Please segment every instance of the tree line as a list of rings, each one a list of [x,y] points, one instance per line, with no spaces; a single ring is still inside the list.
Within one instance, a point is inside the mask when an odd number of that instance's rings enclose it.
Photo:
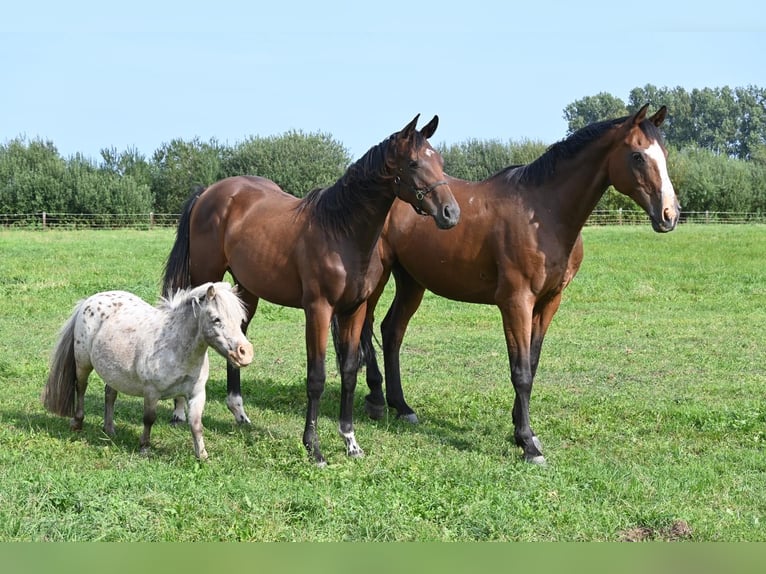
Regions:
[[[97,161],[78,154],[64,159],[50,140],[16,138],[0,145],[0,214],[52,213],[105,214],[177,213],[195,185],[207,185],[231,175],[252,174],[272,179],[287,192],[300,197],[315,187],[324,187],[336,181],[354,159],[340,142],[322,132],[306,133],[299,130],[268,137],[251,137],[232,146],[211,141],[173,139],[146,157],[135,149],[103,148]],[[670,113],[663,127],[669,151],[668,168],[685,211],[738,211],[766,213],[766,90],[752,86],[741,88],[707,88],[689,92],[682,88],[660,88],[649,85],[631,90],[627,103],[607,92],[585,97],[570,104],[563,111],[569,134],[593,122],[627,115],[649,102],[651,110],[666,104]],[[546,150],[548,143],[531,140],[472,140],[437,147],[444,157],[446,173],[467,180],[482,180],[507,166],[532,162]],[[598,209],[636,209],[630,200],[610,189],[599,204]]]

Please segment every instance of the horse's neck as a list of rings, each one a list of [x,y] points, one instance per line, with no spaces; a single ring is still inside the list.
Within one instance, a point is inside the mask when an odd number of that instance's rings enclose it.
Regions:
[[[183,307],[165,311],[162,319],[159,336],[174,343],[168,348],[179,357],[190,359],[204,355],[207,345],[199,329],[197,314],[202,310],[195,309],[192,303],[184,302]]]
[[[344,208],[349,215],[345,221],[345,235],[352,240],[360,252],[371,254],[374,250],[386,219],[396,197],[390,183],[386,183],[381,181],[367,186],[363,189],[347,186],[343,191]]]
[[[566,223],[571,235],[570,241],[574,242],[609,185],[608,155],[613,146],[607,141],[598,141],[581,151],[576,156],[563,160],[556,166],[555,175],[544,185],[546,206],[556,214],[559,222]]]

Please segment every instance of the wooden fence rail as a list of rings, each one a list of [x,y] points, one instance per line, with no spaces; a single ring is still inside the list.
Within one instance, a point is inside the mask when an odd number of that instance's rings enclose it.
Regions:
[[[28,214],[0,214],[0,228],[56,229],[115,229],[124,228],[147,229],[159,227],[176,227],[179,214],[159,213],[127,214],[95,214],[51,213],[43,212]],[[734,212],[691,211],[693,212],[682,212],[681,223],[711,224],[735,224],[766,223],[766,213]],[[648,223],[647,215],[642,211],[634,210],[596,210],[591,215],[586,224],[592,226],[617,225],[644,225]]]

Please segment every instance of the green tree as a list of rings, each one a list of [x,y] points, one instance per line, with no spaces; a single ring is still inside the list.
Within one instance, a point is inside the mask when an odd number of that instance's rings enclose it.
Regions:
[[[222,148],[213,138],[208,142],[201,142],[198,137],[189,141],[174,139],[164,144],[154,152],[152,160],[153,167],[151,188],[154,196],[154,211],[160,213],[177,213],[195,185],[209,185],[222,178],[221,160]]]
[[[624,116],[628,114],[627,108],[624,102],[620,99],[606,92],[602,92],[592,96],[587,96],[576,101],[566,106],[563,115],[568,124],[568,134],[571,134],[580,129],[590,124],[597,122]]]
[[[285,191],[301,198],[313,188],[330,186],[343,175],[351,161],[349,154],[343,145],[333,139],[329,134],[317,133],[306,134],[301,131],[290,131],[281,135],[268,137],[252,137],[227,150],[222,161],[222,171],[225,177],[237,175],[255,175],[271,179]]]

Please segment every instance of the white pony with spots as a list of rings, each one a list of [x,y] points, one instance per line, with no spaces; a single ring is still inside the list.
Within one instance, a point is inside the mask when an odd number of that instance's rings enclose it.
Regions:
[[[90,373],[94,370],[105,382],[104,432],[114,436],[113,412],[118,392],[144,397],[143,433],[140,439],[141,453],[148,453],[151,428],[156,418],[156,406],[160,399],[183,397],[187,400],[195,454],[202,461],[208,457],[203,440],[201,419],[206,399],[205,386],[209,375],[208,345],[238,368],[248,365],[253,359],[253,348],[241,330],[246,317],[243,303],[228,283],[217,282],[178,292],[155,307],[126,291],[113,291],[98,293],[80,302],[62,329],[52,356],[49,377],[42,394],[42,402],[46,409],[61,416],[72,416],[71,430],[82,430],[84,416],[84,397]]]

